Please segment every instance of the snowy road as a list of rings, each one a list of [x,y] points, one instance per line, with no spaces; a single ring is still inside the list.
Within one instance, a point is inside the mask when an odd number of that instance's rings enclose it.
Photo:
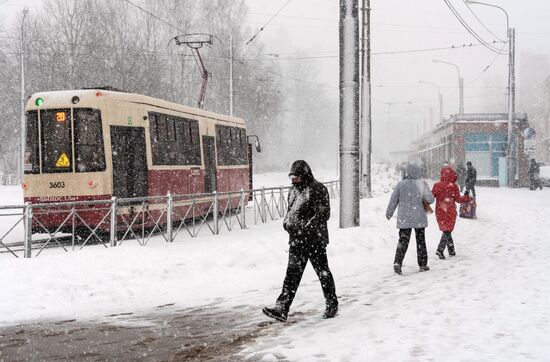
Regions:
[[[280,290],[286,264],[286,238],[279,221],[212,237],[179,240],[170,245],[160,242],[141,247],[128,243],[113,249],[90,248],[74,253],[53,253],[33,260],[0,259],[0,283],[3,287],[0,309],[2,344],[7,338],[44,340],[40,336],[48,330],[59,331],[58,346],[84,346],[82,338],[99,346],[104,340],[104,328],[115,321],[116,331],[109,331],[109,338],[119,342],[118,352],[128,350],[128,357],[140,351],[170,359],[178,353],[189,358],[227,360],[354,361],[377,360],[548,360],[550,349],[547,342],[550,331],[550,279],[546,262],[550,255],[548,216],[550,212],[550,189],[538,191],[480,188],[478,192],[478,220],[459,219],[454,234],[458,256],[439,261],[434,254],[440,235],[432,215],[427,233],[430,272],[417,273],[414,241],[406,255],[402,277],[393,274],[392,265],[397,235],[395,220],[386,221],[383,214],[390,194],[383,194],[362,203],[361,228],[338,230],[338,203],[334,201],[330,229],[329,260],[341,302],[340,314],[334,320],[322,320],[323,300],[319,284],[310,266],[307,270],[286,324],[272,323],[259,312],[262,306],[272,304]],[[47,359],[56,352],[39,343],[34,345],[22,341],[2,350],[23,358]],[[58,325],[44,322],[70,319],[77,321]],[[105,318],[111,314],[129,313],[133,315]],[[206,341],[205,349],[196,350],[196,346]],[[42,326],[21,326],[43,322]],[[173,303],[164,309],[156,306]]]

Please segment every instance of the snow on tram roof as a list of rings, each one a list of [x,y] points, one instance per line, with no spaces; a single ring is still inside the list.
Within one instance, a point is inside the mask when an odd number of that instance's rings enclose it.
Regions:
[[[72,106],[72,100],[76,95],[79,99],[78,103],[89,105],[95,103],[112,100],[121,102],[125,102],[148,105],[156,107],[185,113],[198,116],[241,124],[245,123],[243,119],[227,115],[216,113],[193,107],[171,102],[157,98],[135,93],[131,93],[120,91],[115,91],[99,89],[83,89],[79,90],[50,91],[34,93],[28,100],[26,106],[26,110],[31,110],[45,108],[52,108],[48,104],[54,107],[63,107]],[[43,98],[45,105],[36,105],[36,99]]]

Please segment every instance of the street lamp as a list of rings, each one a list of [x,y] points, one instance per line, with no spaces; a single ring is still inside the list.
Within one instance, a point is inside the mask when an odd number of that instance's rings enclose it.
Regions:
[[[507,134],[508,138],[507,147],[507,184],[509,187],[513,186],[513,180],[515,175],[514,168],[517,155],[514,156],[512,150],[513,142],[512,138],[513,134],[513,121],[515,109],[515,29],[510,27],[508,14],[505,9],[499,6],[487,3],[476,1],[466,0],[466,4],[476,4],[483,5],[499,9],[505,14],[509,49],[509,62],[508,67],[509,71],[508,82],[508,111]]]
[[[436,59],[431,60],[435,63],[438,63],[450,65],[456,68],[458,75],[459,96],[459,114],[464,114],[464,92],[463,79],[461,76],[460,70],[458,66],[456,64],[449,62]]]
[[[439,106],[440,116],[440,122],[444,121],[443,120],[443,99],[439,85],[435,83],[421,80],[419,80],[419,83],[428,84],[436,87],[438,91]],[[432,129],[434,127],[433,123],[432,125]]]
[[[417,101],[424,102],[427,104],[429,111],[429,117],[430,125],[433,125],[433,109],[431,101],[421,98],[416,98],[416,97],[412,99],[415,103]],[[426,121],[423,124],[423,133],[426,133],[427,131]]]
[[[18,168],[18,173],[20,178],[20,182],[23,183],[24,171],[26,140],[26,127],[25,104],[25,46],[24,48],[25,40],[25,19],[28,13],[28,9],[26,7],[23,11],[23,14],[21,22],[21,37],[20,41],[21,57],[21,116],[20,147],[21,146],[19,157]]]

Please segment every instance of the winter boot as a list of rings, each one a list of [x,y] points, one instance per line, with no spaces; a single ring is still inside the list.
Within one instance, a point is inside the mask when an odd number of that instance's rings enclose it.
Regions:
[[[395,263],[394,266],[394,272],[400,275],[402,275],[402,268],[401,264]]]
[[[338,304],[334,304],[332,305],[328,305],[327,304],[326,309],[323,315],[323,319],[326,319],[333,318],[336,316],[338,309]]]
[[[442,251],[437,250],[436,253],[436,254],[441,260],[446,259]]]
[[[287,310],[281,306],[276,306],[272,308],[268,307],[263,307],[262,311],[265,315],[269,317],[277,320],[282,322],[286,322],[288,314]]]
[[[456,254],[453,250],[452,252],[449,252],[449,256],[452,256],[450,257],[455,256],[456,256]]]
[[[419,269],[420,272],[428,271],[431,269],[427,266],[420,266]]]

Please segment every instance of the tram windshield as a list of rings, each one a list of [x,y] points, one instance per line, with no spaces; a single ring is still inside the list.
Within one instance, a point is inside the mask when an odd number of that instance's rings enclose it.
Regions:
[[[75,109],[73,111],[74,121],[71,117],[71,109],[51,109],[27,112],[27,129],[25,155],[25,174],[73,172],[73,168],[77,172],[96,172],[105,170],[105,159],[103,143],[103,137],[100,111],[95,109]]]
[[[42,155],[42,173],[49,173],[72,172],[72,159],[71,124],[70,109],[40,110],[42,147],[41,151]]]

